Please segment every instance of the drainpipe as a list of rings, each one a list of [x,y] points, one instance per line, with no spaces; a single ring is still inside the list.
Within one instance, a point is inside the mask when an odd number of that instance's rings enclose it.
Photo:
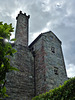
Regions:
[[[31,52],[33,53],[34,61],[34,96],[36,96],[36,78],[35,73],[36,75],[35,70],[35,51]]]

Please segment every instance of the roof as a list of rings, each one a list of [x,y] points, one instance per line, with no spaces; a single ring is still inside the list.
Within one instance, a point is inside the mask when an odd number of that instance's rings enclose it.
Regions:
[[[30,45],[29,44],[29,48],[33,45],[41,38],[42,34],[42,32]]]
[[[50,33],[52,33],[57,39],[60,43],[62,43],[58,38],[52,31],[48,31],[48,32],[41,33],[29,46],[29,48],[37,42],[41,37],[42,36],[45,34]]]

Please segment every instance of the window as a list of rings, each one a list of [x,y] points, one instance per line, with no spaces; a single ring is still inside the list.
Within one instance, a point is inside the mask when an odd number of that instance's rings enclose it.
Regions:
[[[56,67],[54,67],[54,72],[57,76],[58,74],[58,68]]]
[[[56,48],[52,47],[51,48],[52,53],[55,53],[55,49]]]

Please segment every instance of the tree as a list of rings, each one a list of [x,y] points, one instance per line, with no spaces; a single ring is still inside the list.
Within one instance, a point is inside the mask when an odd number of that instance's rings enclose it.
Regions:
[[[6,23],[2,24],[4,23],[0,22],[0,99],[1,100],[1,98],[5,98],[7,95],[6,94],[6,90],[5,85],[6,81],[5,77],[6,79],[6,73],[12,70],[18,70],[18,69],[11,66],[9,61],[10,61],[9,57],[7,56],[13,56],[13,53],[16,53],[16,50],[12,48],[11,44],[12,43],[4,41],[7,39],[8,41],[11,40],[9,41],[15,41],[15,39],[13,39],[10,40],[11,33],[12,32],[13,32],[14,27],[13,29],[12,24],[9,24],[9,25]]]

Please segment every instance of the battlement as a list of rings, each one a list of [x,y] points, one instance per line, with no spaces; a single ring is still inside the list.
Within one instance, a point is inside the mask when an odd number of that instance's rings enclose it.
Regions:
[[[16,18],[16,21],[18,19],[19,15],[23,15],[29,19],[30,17],[30,15],[26,15],[26,13],[23,14],[21,10]]]

